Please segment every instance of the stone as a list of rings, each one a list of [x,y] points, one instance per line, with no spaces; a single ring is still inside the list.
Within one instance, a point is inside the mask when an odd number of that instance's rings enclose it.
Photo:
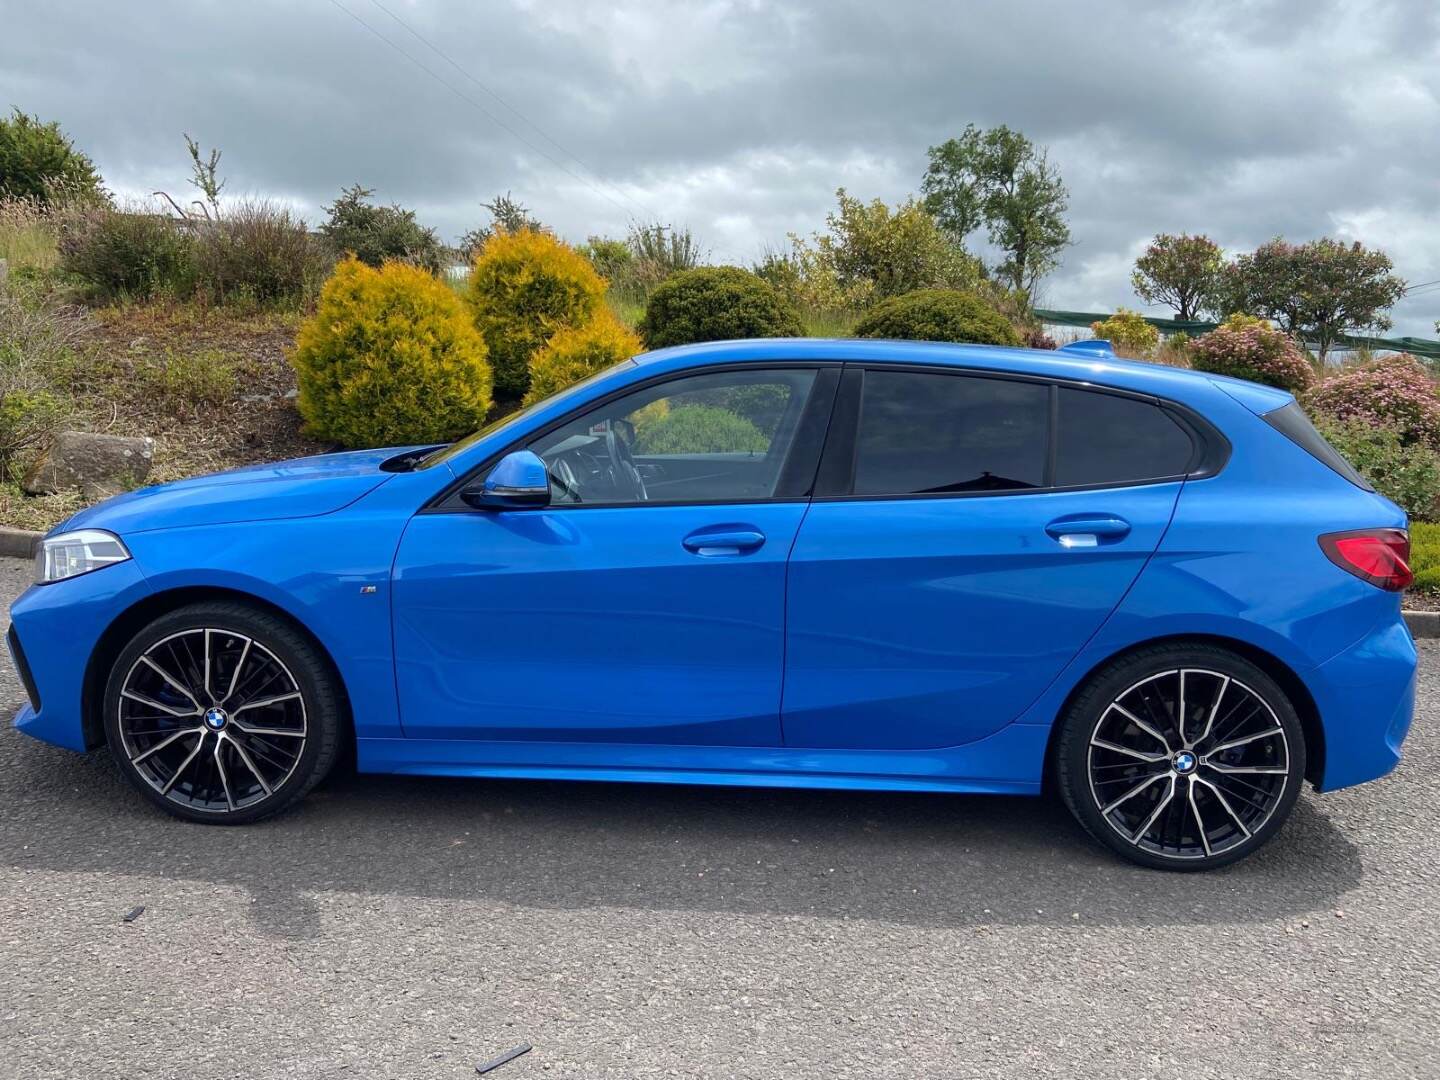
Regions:
[[[149,474],[153,460],[154,440],[148,437],[129,437],[73,431],[62,432],[25,477],[22,486],[29,494],[53,494],[68,490],[78,490],[88,499],[106,498],[141,485]]]

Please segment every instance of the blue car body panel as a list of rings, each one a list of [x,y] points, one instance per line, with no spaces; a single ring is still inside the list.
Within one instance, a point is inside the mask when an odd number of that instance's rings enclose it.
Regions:
[[[134,559],[78,578],[28,589],[11,615],[39,695],[16,719],[25,733],[77,750],[97,740],[85,676],[94,675],[107,630],[180,597],[248,596],[291,615],[335,661],[352,709],[361,769],[414,773],[1031,793],[1039,791],[1050,730],[1069,696],[1100,664],[1140,643],[1180,636],[1209,636],[1275,659],[1305,689],[1324,736],[1317,787],[1330,790],[1381,776],[1395,764],[1413,711],[1415,654],[1398,599],[1334,567],[1317,545],[1321,532],[1405,524],[1394,504],[1348,483],[1260,418],[1292,399],[1270,388],[1082,353],[861,341],[722,342],[643,355],[467,440],[411,473],[380,468],[401,449],[328,455],[145,489],[85,510],[62,528],[105,528],[122,536]],[[1172,401],[1205,417],[1230,443],[1230,458],[1214,476],[1094,490],[933,499],[804,499],[745,504],[433,513],[424,508],[507,450],[592,400],[662,376],[718,365],[898,362],[1091,383]],[[1122,517],[1131,528],[1122,540],[1079,551],[1059,549],[1045,526],[1058,518],[1095,514]],[[765,536],[760,549],[737,557],[706,558],[682,546],[696,530],[745,527]]]
[[[394,577],[395,656],[403,726],[408,737],[444,739],[636,742],[744,746],[777,746],[784,643],[786,560],[807,505],[803,502],[779,502],[737,507],[655,505],[636,510],[553,507],[529,512],[421,514],[409,525],[396,559]],[[765,537],[759,549],[735,555],[696,556],[683,546],[685,538],[708,531],[748,530]]]
[[[1104,623],[1153,553],[1170,521],[1181,486],[1180,482],[1111,489],[958,499],[842,500],[814,503],[804,523],[790,565],[783,721],[787,746],[917,749],[958,745],[984,737],[1017,719]],[[1128,523],[1131,531],[1091,549],[1067,549],[1044,530],[1050,521],[1110,516]]]

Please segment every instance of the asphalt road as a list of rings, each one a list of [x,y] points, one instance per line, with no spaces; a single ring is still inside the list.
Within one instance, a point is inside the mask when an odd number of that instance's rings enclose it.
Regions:
[[[1204,876],[1164,874],[1125,867],[1088,843],[1059,806],[1041,800],[342,777],[283,818],[241,830],[187,825],[162,817],[125,787],[103,754],[78,756],[0,731],[0,1077],[463,1078],[481,1061],[527,1041],[535,1050],[495,1071],[494,1077],[1094,1077],[1115,1078],[1434,1077],[1440,1028],[1440,809],[1436,797],[1440,648],[1425,644],[1422,705],[1405,764],[1387,781],[1323,797],[1306,794],[1280,838],[1245,864]],[[23,585],[29,567],[0,559],[0,591],[6,603]],[[8,717],[22,696],[6,665],[0,703]]]

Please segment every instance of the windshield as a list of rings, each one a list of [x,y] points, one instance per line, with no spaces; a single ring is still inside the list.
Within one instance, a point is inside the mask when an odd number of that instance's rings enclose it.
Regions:
[[[520,422],[541,408],[563,398],[578,395],[581,391],[624,365],[634,363],[630,358],[601,370],[582,380],[544,398],[495,420],[473,433],[453,443],[432,452],[415,464],[416,469],[425,469],[447,461],[470,447],[480,440]]]

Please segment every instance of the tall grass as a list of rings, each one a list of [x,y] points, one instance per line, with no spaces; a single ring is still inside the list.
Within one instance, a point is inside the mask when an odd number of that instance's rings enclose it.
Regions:
[[[44,273],[52,270],[58,265],[57,232],[53,216],[38,200],[23,198],[0,199],[0,258],[6,261],[9,271],[33,270]]]

